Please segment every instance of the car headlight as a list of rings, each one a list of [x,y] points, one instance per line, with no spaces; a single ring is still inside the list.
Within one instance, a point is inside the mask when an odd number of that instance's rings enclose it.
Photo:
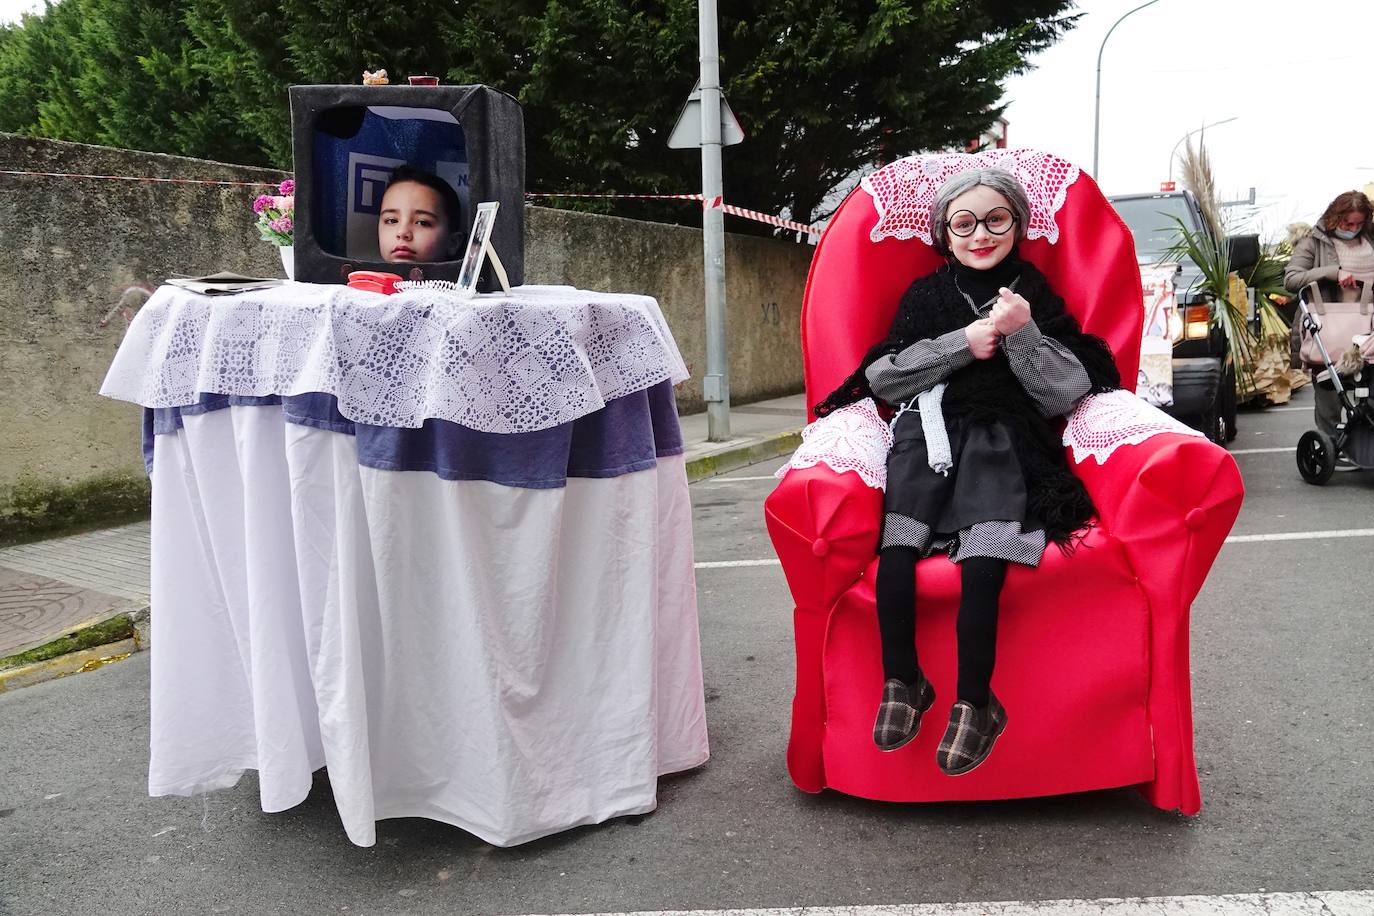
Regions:
[[[1191,340],[1205,339],[1209,335],[1211,326],[1211,308],[1209,304],[1186,305],[1182,310],[1182,339]]]

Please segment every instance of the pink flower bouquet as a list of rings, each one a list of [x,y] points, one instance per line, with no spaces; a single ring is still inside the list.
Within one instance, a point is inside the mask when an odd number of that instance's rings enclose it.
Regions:
[[[278,186],[278,195],[259,195],[253,203],[254,212],[258,214],[257,227],[263,240],[281,246],[293,246],[294,212],[294,180],[286,179]]]

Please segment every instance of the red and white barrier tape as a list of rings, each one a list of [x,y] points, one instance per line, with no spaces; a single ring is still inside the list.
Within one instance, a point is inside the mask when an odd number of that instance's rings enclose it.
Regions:
[[[699,201],[703,199],[701,194],[630,194],[612,193],[546,192],[526,192],[525,198],[547,198],[556,197],[565,198],[604,199],[619,198],[626,199],[654,199],[695,200]]]
[[[733,215],[800,232],[818,235],[822,232],[822,227],[802,223],[784,219],[759,212],[725,204],[724,211]]]
[[[670,200],[689,200],[702,202],[703,210],[719,208],[732,215],[799,232],[820,234],[821,228],[724,203],[720,196],[707,203],[701,194],[548,193],[530,192],[525,195],[527,199],[547,198]],[[258,188],[277,187],[278,182],[251,182],[220,180],[111,175],[0,169],[0,175],[101,180]]]
[[[526,194],[526,199],[547,198],[617,199],[663,200],[693,200],[702,202],[703,210],[719,208],[732,215],[795,231],[820,235],[822,227],[810,225],[724,203],[722,198],[717,197],[708,203],[702,194],[669,194],[665,195],[604,193],[546,193],[532,192]]]

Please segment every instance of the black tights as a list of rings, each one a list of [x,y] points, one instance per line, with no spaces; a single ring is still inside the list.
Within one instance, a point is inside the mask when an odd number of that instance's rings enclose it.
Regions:
[[[961,563],[961,596],[957,622],[958,652],[958,679],[957,698],[981,707],[987,703],[995,656],[999,596],[1006,575],[1007,560],[972,556]],[[911,547],[887,547],[880,552],[876,589],[877,604],[885,679],[897,678],[909,684],[915,682],[918,668],[915,644],[916,563],[920,553]]]

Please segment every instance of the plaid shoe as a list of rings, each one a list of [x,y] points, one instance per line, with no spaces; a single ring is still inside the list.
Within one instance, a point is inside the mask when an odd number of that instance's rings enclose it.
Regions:
[[[949,723],[937,750],[937,764],[946,775],[955,776],[967,773],[979,766],[989,755],[996,740],[1005,729],[1007,722],[1006,711],[994,695],[989,693],[989,704],[981,709],[964,700],[956,701],[951,710]]]
[[[904,746],[917,736],[922,716],[934,702],[934,690],[929,681],[918,671],[916,683],[910,687],[900,679],[892,678],[885,681],[882,698],[874,726],[874,742],[881,751],[893,751]]]

